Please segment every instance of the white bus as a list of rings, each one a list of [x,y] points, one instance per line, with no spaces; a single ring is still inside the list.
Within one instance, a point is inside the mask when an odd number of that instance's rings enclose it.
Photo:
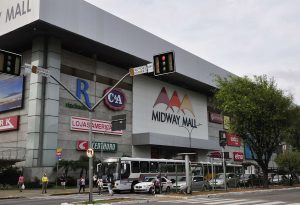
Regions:
[[[121,157],[119,158],[108,158],[103,161],[97,168],[99,177],[101,177],[104,181],[104,188],[106,188],[108,183],[112,180],[114,181],[113,191],[117,193],[121,191],[133,191],[133,186],[140,181],[145,177],[151,176],[155,176],[159,175],[168,177],[168,179],[175,179],[178,177],[185,176],[185,160],[161,159],[141,158]]]

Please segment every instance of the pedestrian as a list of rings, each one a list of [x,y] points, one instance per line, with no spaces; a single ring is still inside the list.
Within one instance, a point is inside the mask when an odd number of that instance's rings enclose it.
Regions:
[[[97,176],[96,173],[93,177],[93,187],[97,187]]]
[[[66,178],[64,173],[60,178],[61,185],[63,189],[65,189],[66,183]]]
[[[83,192],[85,192],[85,178],[81,176],[80,180],[79,181],[79,194],[82,188]]]
[[[18,184],[19,190],[21,193],[23,189],[25,189],[24,181],[24,177],[23,174],[20,174],[19,178],[18,179]]]
[[[44,173],[42,179],[41,178],[42,184],[42,194],[47,193],[47,189],[48,181],[49,181],[46,173]]]
[[[98,178],[97,183],[97,184],[99,195],[102,195],[103,184],[103,180],[100,178]]]
[[[161,190],[159,189],[161,189],[160,184],[160,176],[157,176],[154,182],[155,192],[156,193],[160,193]]]

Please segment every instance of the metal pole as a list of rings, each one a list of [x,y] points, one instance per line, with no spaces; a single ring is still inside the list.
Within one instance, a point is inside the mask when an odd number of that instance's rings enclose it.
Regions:
[[[224,187],[226,192],[227,190],[227,182],[226,173],[225,158],[225,151],[224,153],[225,150],[223,146],[222,147],[222,152],[223,166],[224,181]]]
[[[57,169],[56,182],[56,187],[57,189],[58,179],[58,175],[59,161],[57,157]]]
[[[93,157],[90,157],[89,160],[89,202],[92,202],[93,200],[93,185],[92,181],[93,167]],[[93,112],[89,111],[89,148],[92,148],[92,113]]]
[[[190,184],[189,169],[189,155],[187,154],[185,154],[185,169],[186,173],[185,171],[186,176],[186,180],[187,192],[189,195],[191,192],[191,188],[190,186],[191,182]]]
[[[215,181],[214,180],[214,176],[213,163],[213,158],[211,158],[211,175],[212,177],[211,178],[213,183],[212,184],[212,189],[214,192]]]

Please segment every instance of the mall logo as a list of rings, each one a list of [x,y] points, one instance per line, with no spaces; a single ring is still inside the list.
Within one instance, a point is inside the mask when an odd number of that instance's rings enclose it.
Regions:
[[[185,95],[181,102],[178,96],[177,91],[174,91],[171,98],[168,97],[165,87],[163,87],[154,104],[153,107],[154,108],[159,104],[165,104],[166,106],[166,110],[164,111],[157,111],[153,110],[152,113],[152,120],[154,121],[167,123],[179,125],[180,126],[197,128],[196,123],[195,115],[193,109],[192,104],[188,96],[189,95]],[[187,116],[189,112],[192,117],[187,117]],[[172,111],[172,113],[168,112],[166,112],[170,110]],[[183,114],[184,116],[181,115]]]

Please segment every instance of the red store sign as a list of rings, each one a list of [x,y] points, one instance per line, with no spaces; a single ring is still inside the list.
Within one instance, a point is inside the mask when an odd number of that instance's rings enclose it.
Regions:
[[[6,131],[17,130],[18,130],[19,126],[19,116],[12,116],[10,117],[0,118],[0,132]]]
[[[233,152],[233,155],[234,161],[243,161],[244,159],[244,154],[241,152]]]
[[[114,135],[122,135],[123,133],[123,131],[112,131],[112,126],[111,122],[108,121],[98,120],[93,119],[92,122],[92,132],[97,133],[109,134]],[[77,131],[88,132],[89,132],[89,119],[87,118],[77,117],[73,117],[72,115],[71,120],[71,130]]]
[[[241,144],[240,137],[237,135],[230,133],[226,133],[227,141],[227,145],[232,146],[240,146]]]

